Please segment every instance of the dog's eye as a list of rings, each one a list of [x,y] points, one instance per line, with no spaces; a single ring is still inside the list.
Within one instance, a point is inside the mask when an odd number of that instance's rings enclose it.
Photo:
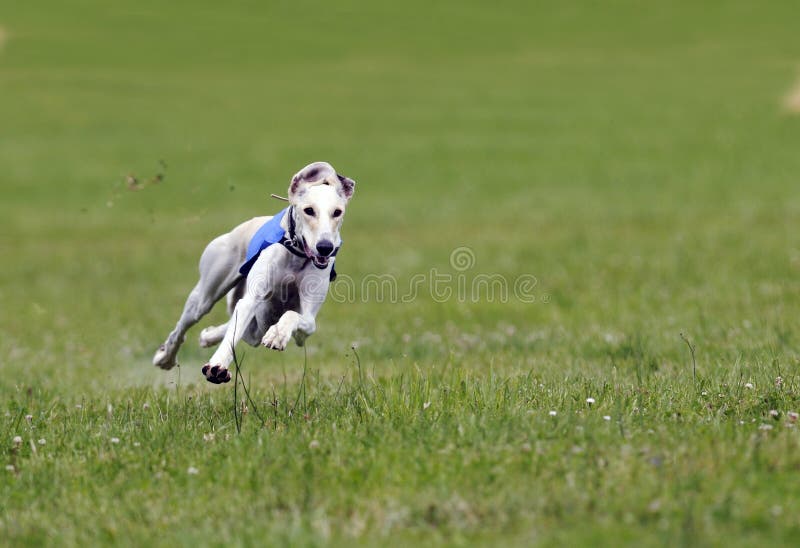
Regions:
[[[342,212],[342,210],[340,209],[335,209],[333,212],[332,216],[335,218],[341,216]]]
[[[313,217],[315,214],[314,210],[312,207],[308,207],[303,210],[305,214],[306,214]]]

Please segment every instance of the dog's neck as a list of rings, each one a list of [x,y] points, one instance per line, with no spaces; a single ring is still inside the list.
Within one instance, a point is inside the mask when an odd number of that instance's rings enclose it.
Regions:
[[[285,232],[282,239],[279,243],[291,254],[287,259],[293,270],[298,272],[304,269],[312,260],[306,255],[303,244],[296,232],[295,206],[291,204],[280,223]]]
[[[294,273],[299,273],[304,270],[311,264],[311,259],[305,256],[306,255],[301,256],[295,253],[293,249],[289,248],[284,245],[284,248],[286,252],[285,264],[287,269],[288,270]]]
[[[281,228],[283,228],[286,234],[286,237],[293,242],[297,242],[296,228],[295,209],[295,205],[293,204],[288,207],[288,208],[280,224]]]

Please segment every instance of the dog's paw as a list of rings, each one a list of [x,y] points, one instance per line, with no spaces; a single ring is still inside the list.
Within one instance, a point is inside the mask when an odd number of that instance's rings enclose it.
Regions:
[[[217,365],[211,366],[211,364],[205,364],[202,369],[202,374],[206,377],[207,381],[216,384],[228,383],[231,379],[231,375],[228,369]]]
[[[275,350],[283,351],[287,346],[291,338],[292,333],[288,330],[284,330],[280,328],[279,324],[275,324],[269,328],[262,340],[262,345]]]
[[[170,355],[167,351],[166,345],[161,345],[155,354],[153,360],[153,365],[165,370],[169,370],[173,368],[177,363],[174,355]]]

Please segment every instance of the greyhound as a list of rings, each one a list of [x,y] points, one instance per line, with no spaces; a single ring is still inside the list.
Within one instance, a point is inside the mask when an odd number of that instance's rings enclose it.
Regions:
[[[202,329],[199,342],[203,348],[220,345],[201,370],[208,381],[217,384],[229,382],[231,378],[228,368],[234,357],[234,346],[242,339],[254,346],[262,345],[275,350],[284,351],[292,337],[300,347],[316,328],[315,319],[326,297],[330,283],[335,277],[335,257],[341,245],[340,231],[346,207],[354,192],[355,181],[338,174],[327,162],[316,162],[305,167],[292,178],[288,191],[289,207],[272,217],[255,217],[211,241],[202,254],[199,264],[200,279],[188,297],[182,314],[175,327],[154,355],[153,365],[169,370],[176,365],[176,356],[188,330],[210,311],[214,304],[226,294],[230,320],[226,324]]]

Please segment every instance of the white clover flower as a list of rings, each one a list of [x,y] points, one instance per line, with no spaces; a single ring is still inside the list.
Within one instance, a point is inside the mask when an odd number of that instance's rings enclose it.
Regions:
[[[118,444],[120,443],[120,439],[116,437],[113,437],[109,439],[112,444]]]
[[[596,400],[594,398],[590,397],[585,399],[586,403],[590,405],[594,404]]]
[[[32,422],[33,416],[30,414],[28,414],[24,416],[26,420],[29,424]]]
[[[781,376],[777,376],[775,380],[775,384],[776,388],[781,388],[783,384],[783,379]]]
[[[317,449],[320,447],[320,443],[318,440],[314,439],[309,444],[309,449],[313,449],[311,450]]]
[[[800,416],[797,412],[792,411],[788,411],[790,412],[787,412],[787,417],[792,421],[797,421]]]
[[[187,469],[187,474],[191,475],[195,475],[199,474],[199,470],[195,467],[191,466]]]
[[[215,434],[213,433],[209,433],[207,434],[203,434],[203,440],[207,442],[209,442],[214,441],[215,437]]]
[[[46,440],[43,438],[42,438],[38,440],[38,444],[44,446],[46,444]]]
[[[611,419],[611,417],[607,415],[605,415],[604,417],[603,415],[603,420],[608,421],[612,420]]]
[[[5,470],[9,471],[10,472],[15,472],[15,468],[14,466],[10,464],[5,466]]]
[[[144,409],[145,411],[150,409],[150,404],[147,402],[145,402],[142,407],[143,411]]]
[[[769,411],[769,415],[773,418],[778,418],[779,414],[780,413],[776,410],[774,409]]]
[[[759,430],[768,431],[773,429],[773,425],[764,423],[759,426]]]
[[[557,414],[558,413],[554,410],[550,410],[552,411],[549,411],[549,415],[555,417]]]
[[[17,446],[21,445],[22,441],[22,440],[21,436],[15,436],[12,441],[15,446]]]
[[[744,386],[746,389],[751,390],[755,387],[754,386],[752,383],[749,382],[744,385]]]

